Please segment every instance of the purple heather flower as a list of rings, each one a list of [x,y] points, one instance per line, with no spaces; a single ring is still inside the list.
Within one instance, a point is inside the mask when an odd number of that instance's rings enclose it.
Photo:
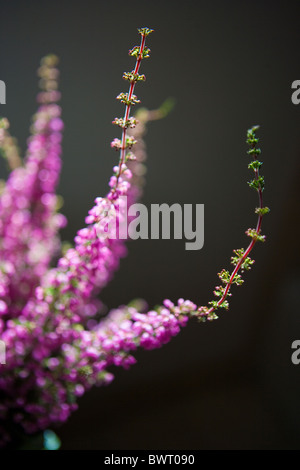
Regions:
[[[60,95],[52,86],[58,75],[55,56],[47,56],[42,63],[40,73],[45,89],[37,96],[40,105],[33,122],[25,163],[11,172],[0,199],[0,338],[6,345],[6,365],[0,365],[0,391],[1,395],[0,422],[1,445],[5,445],[11,437],[5,429],[5,424],[9,419],[9,430],[12,421],[27,433],[32,433],[57,423],[64,422],[77,407],[76,400],[94,385],[107,385],[114,379],[110,367],[117,366],[126,369],[136,362],[132,353],[139,347],[146,349],[158,348],[165,344],[185,326],[189,316],[198,307],[191,302],[179,299],[176,305],[167,298],[159,309],[141,313],[137,308],[122,306],[113,310],[99,323],[96,316],[101,307],[98,295],[111,279],[126,251],[125,240],[105,236],[104,219],[109,227],[123,223],[124,199],[126,195],[128,207],[139,198],[143,183],[145,152],[142,137],[145,127],[130,119],[130,127],[136,126],[124,141],[129,148],[139,139],[134,155],[128,155],[128,166],[121,158],[119,166],[114,166],[106,197],[97,197],[85,220],[87,225],[76,233],[74,244],[59,259],[56,267],[50,269],[50,263],[61,247],[57,231],[67,223],[63,215],[56,213],[57,197],[55,193],[61,168],[61,143],[63,126],[60,107],[55,103]],[[115,138],[111,147],[121,148],[121,141]]]

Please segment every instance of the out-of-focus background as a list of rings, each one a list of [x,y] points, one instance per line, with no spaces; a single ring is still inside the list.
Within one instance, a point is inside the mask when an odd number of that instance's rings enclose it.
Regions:
[[[245,136],[249,126],[260,124],[263,171],[266,180],[265,203],[272,211],[263,221],[267,242],[254,248],[255,265],[242,287],[233,289],[229,312],[211,324],[192,322],[170,343],[159,350],[137,352],[138,363],[128,371],[115,370],[115,380],[109,387],[94,389],[80,400],[79,410],[57,432],[65,449],[299,449],[300,417],[300,367],[291,362],[291,343],[300,338],[299,275],[300,107],[291,103],[292,81],[299,79],[300,5],[299,1],[163,1],[80,1],[53,0],[49,2],[11,0],[0,5],[0,77],[7,85],[7,105],[1,105],[0,113],[10,120],[12,134],[18,137],[21,149],[25,150],[30,118],[36,108],[37,79],[35,72],[42,56],[52,52],[60,57],[62,101],[64,123],[63,170],[59,190],[65,201],[63,211],[70,222],[62,234],[64,240],[71,240],[84,223],[84,218],[95,197],[106,193],[108,179],[118,156],[110,148],[110,141],[119,134],[110,121],[123,113],[123,107],[114,97],[128,88],[121,74],[134,68],[127,50],[139,42],[137,27],[148,26],[156,31],[148,38],[152,56],[141,64],[147,79],[146,83],[139,84],[136,91],[144,107],[157,108],[169,96],[176,100],[176,107],[166,119],[150,124],[147,135],[148,163],[147,183],[143,201],[149,208],[152,203],[205,204],[205,241],[203,249],[195,252],[184,250],[184,240],[140,240],[129,243],[129,254],[112,282],[102,293],[102,301],[112,308],[138,297],[145,298],[151,307],[165,299],[188,298],[203,306],[211,299],[214,286],[219,282],[216,273],[228,267],[232,251],[249,243],[244,230],[255,225],[256,193],[246,185],[252,175],[247,168]]]

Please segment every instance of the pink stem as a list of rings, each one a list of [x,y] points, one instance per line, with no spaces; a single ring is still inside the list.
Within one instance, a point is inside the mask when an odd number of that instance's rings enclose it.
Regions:
[[[253,238],[245,251],[243,255],[237,264],[231,275],[228,283],[221,298],[220,299],[217,304],[219,307],[223,303],[227,296],[232,285],[235,275],[237,274],[245,260],[248,256],[252,250],[257,240]],[[259,206],[261,210],[263,206],[262,190],[260,185],[258,190],[259,200]],[[256,232],[259,234],[261,228],[262,220],[262,215],[260,214],[257,221]],[[259,177],[259,171],[255,168],[255,177],[257,181]],[[212,307],[208,310],[207,314],[212,313],[217,307]]]
[[[116,183],[114,189],[114,191],[117,187],[120,175],[121,175],[121,168],[125,160],[126,152],[126,143],[127,129],[125,126],[126,122],[128,121],[131,107],[131,104],[126,104],[124,118],[124,126],[122,132],[122,139],[121,144],[120,157],[118,173],[116,176]],[[139,72],[140,65],[142,60],[142,56],[145,44],[146,36],[142,35],[139,55],[136,62],[135,68],[133,73],[136,74]],[[132,97],[136,83],[135,81],[131,81],[129,89],[128,98],[128,102]]]

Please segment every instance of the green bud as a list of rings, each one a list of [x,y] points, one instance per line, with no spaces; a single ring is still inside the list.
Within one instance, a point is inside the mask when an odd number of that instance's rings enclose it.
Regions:
[[[261,154],[261,150],[258,148],[252,148],[246,152],[249,153],[247,154],[254,156],[259,156],[257,155]]]
[[[263,163],[257,160],[255,160],[248,164],[248,168],[250,169],[257,170],[261,167]]]
[[[259,176],[259,177],[252,180],[253,181],[248,182],[248,185],[252,188],[258,191],[260,190],[263,191],[264,189],[264,178],[263,176]]]
[[[264,242],[265,241],[265,237],[264,235],[260,235],[255,229],[249,229],[244,233],[247,233],[245,234],[253,239],[253,240],[258,241]]]
[[[138,28],[138,33],[142,35],[143,36],[147,36],[155,30],[151,29],[145,27],[143,28]]]
[[[262,216],[270,212],[270,209],[268,207],[264,207],[260,208],[261,207],[255,209],[255,213]]]
[[[218,277],[220,278],[223,283],[228,284],[228,283],[230,280],[230,275],[229,271],[228,271],[224,269],[219,273],[218,272]]]
[[[137,73],[134,73],[134,71],[130,72],[124,72],[123,77],[123,79],[128,80],[132,83],[139,81],[145,81],[146,79],[145,75],[141,75]]]
[[[234,284],[239,285],[243,284],[244,280],[242,278],[240,274],[235,274],[235,276],[233,278],[232,283],[236,283]]]

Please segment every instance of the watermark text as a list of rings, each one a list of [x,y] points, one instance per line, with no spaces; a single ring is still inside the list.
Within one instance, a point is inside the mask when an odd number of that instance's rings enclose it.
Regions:
[[[300,102],[300,80],[294,80],[291,87],[294,91],[291,96],[291,100],[294,105],[298,105]]]
[[[102,213],[101,219],[97,226],[97,234],[100,239],[125,239],[129,238],[134,240],[141,239],[145,240],[150,239],[154,240],[159,239],[169,240],[170,239],[185,239],[185,250],[200,250],[204,244],[204,204],[196,204],[193,208],[193,204],[182,204],[175,203],[170,206],[166,203],[160,204],[151,204],[150,210],[143,203],[135,203],[127,207],[127,196],[120,196],[118,207],[112,206],[107,210]]]
[[[300,340],[294,340],[291,346],[291,348],[295,350],[292,354],[291,356],[291,360],[294,365],[296,365],[300,364]]]
[[[0,80],[0,104],[6,104],[6,86],[4,81]]]
[[[0,340],[0,364],[6,364],[6,346],[4,341]]]

